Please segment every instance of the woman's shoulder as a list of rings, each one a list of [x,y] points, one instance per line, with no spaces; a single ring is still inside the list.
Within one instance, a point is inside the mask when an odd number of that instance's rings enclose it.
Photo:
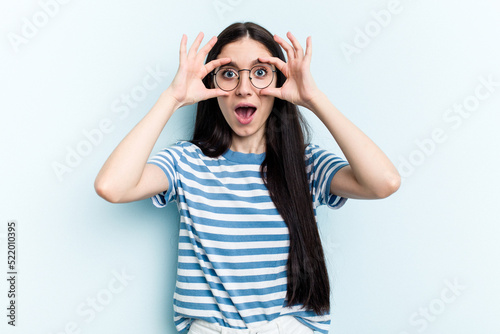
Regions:
[[[319,153],[327,151],[325,150],[318,145],[314,143],[309,143],[305,145],[305,157],[308,158],[312,157],[318,154]]]
[[[342,158],[335,153],[336,152],[326,149],[322,146],[315,143],[307,143],[305,149],[305,159],[308,164],[315,164],[316,162],[320,162],[325,160],[332,159],[337,160]]]
[[[205,155],[199,146],[187,140],[179,140],[175,142],[175,143],[164,149],[166,151],[170,151],[176,154],[179,158],[184,157],[189,157],[191,161],[192,159],[202,160],[211,159]]]
[[[165,148],[165,150],[172,149],[174,149],[182,151],[191,151],[200,150],[197,146],[189,141],[185,140],[177,140],[172,144]]]

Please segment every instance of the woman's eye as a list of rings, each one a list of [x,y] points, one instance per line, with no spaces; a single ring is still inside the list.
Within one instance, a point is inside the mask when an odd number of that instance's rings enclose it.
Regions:
[[[267,73],[267,69],[263,68],[258,68],[260,69],[256,69],[255,72],[254,72],[257,77],[264,77]]]
[[[223,71],[223,75],[224,77],[229,79],[237,77],[236,76],[236,72],[235,74],[234,70],[228,69],[230,70],[225,70]]]

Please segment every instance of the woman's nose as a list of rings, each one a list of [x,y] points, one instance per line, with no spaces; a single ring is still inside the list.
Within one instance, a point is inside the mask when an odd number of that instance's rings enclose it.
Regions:
[[[237,88],[237,93],[242,94],[248,94],[253,92],[253,86],[251,82],[250,76],[250,72],[248,71],[241,71],[239,77],[239,82]]]

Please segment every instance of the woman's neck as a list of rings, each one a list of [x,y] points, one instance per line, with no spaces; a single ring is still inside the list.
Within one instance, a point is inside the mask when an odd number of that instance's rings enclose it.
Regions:
[[[232,141],[230,149],[233,151],[243,153],[249,153],[260,154],[266,152],[266,145],[264,136],[259,140],[257,141],[253,138],[248,138],[240,137],[233,135]]]

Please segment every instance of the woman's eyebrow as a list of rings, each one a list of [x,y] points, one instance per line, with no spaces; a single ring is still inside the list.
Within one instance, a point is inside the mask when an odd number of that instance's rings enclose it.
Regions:
[[[222,67],[229,66],[238,67],[239,69],[239,66],[235,63],[232,61],[226,64],[220,66]],[[258,58],[256,59],[250,63],[250,66],[252,66],[256,64],[263,63],[258,60]]]

